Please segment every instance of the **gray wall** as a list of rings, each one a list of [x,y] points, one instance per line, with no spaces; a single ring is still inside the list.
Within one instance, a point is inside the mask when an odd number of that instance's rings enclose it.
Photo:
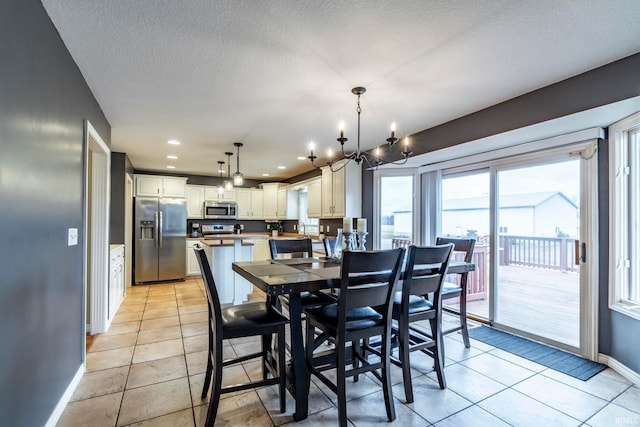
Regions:
[[[564,116],[640,95],[640,53],[623,59],[471,114],[423,131],[411,136],[413,150],[416,155],[451,146]],[[606,141],[601,141],[599,152],[599,190],[600,227],[599,328],[599,351],[614,358],[640,374],[640,322],[610,310],[608,306],[608,225],[608,161]],[[373,172],[363,171],[362,187],[363,191],[363,215],[373,221]]]
[[[0,300],[0,426],[40,426],[45,423],[82,362],[83,348],[83,276],[82,271],[83,245],[67,247],[67,228],[79,228],[81,243],[83,236],[83,121],[88,118],[104,140],[110,143],[110,126],[41,4],[35,0],[2,0],[0,6]]]

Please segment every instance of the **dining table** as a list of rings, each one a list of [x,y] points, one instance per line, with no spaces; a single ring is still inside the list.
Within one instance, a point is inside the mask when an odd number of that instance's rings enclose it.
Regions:
[[[304,292],[316,292],[340,287],[341,263],[329,257],[315,257],[311,258],[297,258],[257,261],[233,262],[232,270],[261,290],[266,294],[268,300],[275,304],[280,296],[287,295],[289,299],[290,338],[291,342],[290,349],[291,357],[288,375],[288,389],[295,400],[294,420],[298,421],[307,418],[308,411],[307,373],[302,324],[302,308],[300,294]],[[475,270],[475,264],[455,260],[451,260],[448,267],[447,274],[461,274],[470,272]],[[431,269],[434,273],[439,266],[427,266],[420,266],[419,274],[428,274]],[[367,276],[363,276],[363,280],[367,280]]]

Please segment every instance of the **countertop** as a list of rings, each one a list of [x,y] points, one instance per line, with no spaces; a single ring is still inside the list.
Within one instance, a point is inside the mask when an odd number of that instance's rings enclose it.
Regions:
[[[302,238],[302,235],[294,233],[281,233],[276,237],[272,237],[271,233],[263,232],[265,233],[257,232],[252,233],[248,231],[247,233],[235,234],[217,234],[207,235],[208,239],[206,240],[212,240],[216,241],[225,240],[229,241],[236,240],[257,240],[280,239],[287,239]],[[186,240],[204,240],[204,237],[192,237],[188,236]],[[322,241],[317,237],[311,237],[313,243],[322,243]]]

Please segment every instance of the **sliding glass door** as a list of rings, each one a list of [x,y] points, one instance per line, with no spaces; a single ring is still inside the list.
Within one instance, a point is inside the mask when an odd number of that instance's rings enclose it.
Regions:
[[[486,319],[490,318],[489,304],[490,300],[489,274],[490,244],[489,246],[490,226],[490,174],[488,168],[469,172],[445,175],[441,180],[441,236],[461,238],[472,238],[476,239],[473,261],[476,265],[476,271],[472,273],[468,279],[467,313]],[[448,305],[458,305],[457,300],[447,300]]]
[[[595,163],[593,155],[580,146],[576,151],[566,148],[544,153],[535,153],[487,161],[479,164],[441,171],[439,221],[438,236],[471,237],[476,239],[474,258],[476,270],[469,279],[467,309],[469,314],[488,321],[496,327],[512,331],[577,352],[591,355],[593,346],[583,328],[594,328],[593,285],[584,275],[585,251],[593,253],[594,213],[593,200],[595,193],[592,174]],[[590,223],[588,232],[582,228]]]
[[[496,270],[495,303],[495,323],[555,342],[578,348],[580,343],[580,268],[576,261],[580,229],[580,160],[575,158],[560,161],[496,170],[497,198],[498,259]]]

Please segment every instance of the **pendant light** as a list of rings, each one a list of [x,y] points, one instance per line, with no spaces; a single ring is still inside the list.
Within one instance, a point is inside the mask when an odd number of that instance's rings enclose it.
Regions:
[[[233,185],[236,186],[242,186],[243,184],[243,175],[239,170],[239,151],[243,144],[239,142],[235,142],[233,146],[237,147],[237,170],[233,178]]]
[[[220,194],[224,193],[225,189],[224,185],[223,184],[223,178],[222,173],[223,175],[223,170],[222,168],[225,162],[223,161],[218,161],[219,167],[218,171],[219,173],[218,192]]]
[[[230,162],[230,157],[234,154],[231,152],[224,152],[227,157],[227,178],[224,183],[224,190],[227,191],[231,191],[233,187],[233,184],[231,180],[230,167],[231,167]]]

